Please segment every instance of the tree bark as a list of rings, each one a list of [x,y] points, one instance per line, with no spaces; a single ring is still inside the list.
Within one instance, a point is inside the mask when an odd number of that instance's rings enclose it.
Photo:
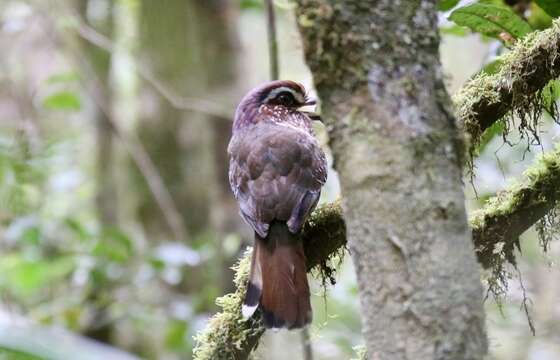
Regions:
[[[297,11],[298,22],[304,41],[304,49],[322,105],[322,113],[328,130],[336,168],[340,177],[349,246],[357,273],[363,319],[363,331],[370,359],[481,359],[487,349],[482,302],[482,289],[466,219],[462,186],[462,138],[458,133],[449,98],[443,84],[439,57],[436,0],[394,2],[389,0],[363,1],[299,0]]]
[[[207,192],[200,187],[206,180],[211,157],[208,152],[210,137],[209,125],[202,116],[177,109],[147,87],[143,87],[140,123],[138,129],[140,139],[146,147],[183,217],[183,221],[191,233],[205,230],[208,210]],[[168,87],[183,95],[201,94],[205,89],[203,82],[204,63],[200,56],[200,39],[198,28],[198,21],[193,10],[193,1],[169,0],[161,2],[142,0],[141,4],[140,21],[140,40],[142,57],[157,78]],[[149,195],[139,199],[138,213],[148,235],[154,240],[170,238],[165,222]]]

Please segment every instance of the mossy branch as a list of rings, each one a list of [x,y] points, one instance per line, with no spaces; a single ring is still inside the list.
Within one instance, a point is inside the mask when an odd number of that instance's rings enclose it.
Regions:
[[[542,110],[542,102],[534,100],[541,97],[541,92],[549,82],[560,76],[560,20],[555,20],[551,28],[546,30],[532,33],[516,44],[511,51],[500,58],[501,66],[498,72],[492,75],[481,73],[465,84],[454,98],[456,109],[456,115],[470,139],[470,150],[471,158],[484,131],[497,121],[503,118],[509,113],[520,115],[522,119],[527,114],[540,114]]]
[[[514,249],[519,247],[519,236],[525,231],[548,213],[554,209],[560,198],[560,145],[553,150],[538,157],[534,164],[529,167],[523,174],[523,181],[512,185],[489,200],[482,209],[474,211],[471,217],[471,224],[473,231],[473,238],[479,262],[486,268],[493,268],[495,273],[502,270],[502,265],[505,259],[515,265]]]
[[[250,353],[256,346],[260,337],[264,332],[258,311],[250,320],[244,320],[241,315],[241,307],[246,289],[250,265],[251,250],[249,249],[234,267],[236,291],[221,297],[216,300],[217,305],[221,307],[222,311],[213,316],[206,328],[196,336],[196,346],[194,350],[194,360],[236,360],[247,359]],[[302,234],[308,267],[308,271],[316,270],[323,272],[329,259],[337,255],[346,243],[346,231],[341,209],[340,202],[336,202],[320,206],[312,213],[305,225]]]

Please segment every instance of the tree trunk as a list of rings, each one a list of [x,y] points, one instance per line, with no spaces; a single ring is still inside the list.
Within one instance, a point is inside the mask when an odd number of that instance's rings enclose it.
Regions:
[[[466,218],[462,185],[463,142],[458,133],[449,98],[444,87],[438,51],[439,41],[435,0],[400,1],[386,0],[298,0],[297,19],[304,41],[306,59],[312,71],[322,106],[322,113],[328,130],[336,168],[340,176],[349,246],[357,273],[365,339],[370,359],[482,359],[487,349],[482,301],[482,288]]]

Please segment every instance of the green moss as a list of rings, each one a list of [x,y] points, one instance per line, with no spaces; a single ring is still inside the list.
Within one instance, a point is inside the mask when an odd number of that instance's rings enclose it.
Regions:
[[[476,250],[479,257],[488,269],[485,278],[490,292],[497,299],[501,298],[507,291],[507,284],[512,275],[505,265],[509,262],[516,268],[514,250],[515,246],[519,247],[517,234],[512,235],[507,228],[519,225],[512,223],[524,220],[536,213],[542,214],[542,208],[546,213],[539,221],[537,230],[543,251],[547,250],[549,242],[557,236],[559,219],[556,215],[556,205],[560,197],[560,144],[553,151],[540,155],[532,166],[523,173],[523,181],[511,184],[508,188],[489,199],[483,208],[472,213],[470,221],[478,248]]]
[[[249,274],[252,250],[250,247],[243,256],[233,268],[235,272],[234,282],[236,287],[236,291],[216,299],[216,303],[222,310],[211,318],[206,328],[194,338],[196,343],[193,353],[196,360],[235,359],[237,351],[243,351],[249,339],[253,336],[261,334],[264,330],[258,321],[242,319],[241,308],[245,292]]]
[[[499,216],[506,216],[518,211],[521,203],[527,207],[525,200],[527,197],[526,192],[533,192],[536,196],[531,197],[534,202],[545,202],[550,201],[543,195],[537,195],[544,189],[553,189],[559,185],[558,181],[560,172],[560,145],[557,145],[554,151],[540,155],[534,164],[526,170],[523,174],[525,181],[511,184],[506,190],[499,193],[488,200],[483,208],[472,212],[470,222],[472,227],[475,229],[484,227],[488,218]]]
[[[360,345],[353,347],[354,352],[355,351],[357,357],[350,360],[366,360],[368,359],[367,354],[367,349],[365,345]]]
[[[543,90],[547,82],[556,78],[559,74],[558,58],[560,53],[560,20],[556,20],[551,29],[530,34],[516,44],[514,48],[499,59],[502,65],[496,74],[489,75],[483,72],[479,74],[469,81],[453,99],[456,106],[456,114],[468,136],[470,160],[468,169],[472,170],[472,162],[482,134],[486,128],[496,121],[502,121],[504,125],[504,136],[508,133],[509,129],[516,128],[529,138],[539,143],[538,121],[545,108],[555,116],[554,106],[547,106],[546,95]],[[514,127],[514,119],[518,120],[519,124]]]

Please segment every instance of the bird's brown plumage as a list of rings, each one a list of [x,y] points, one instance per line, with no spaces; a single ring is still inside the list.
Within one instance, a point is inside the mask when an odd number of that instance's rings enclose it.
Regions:
[[[249,284],[245,302],[247,316],[258,304],[262,308],[265,325],[269,327],[300,327],[310,322],[311,312],[304,254],[299,234],[306,219],[317,203],[321,188],[326,180],[326,159],[313,134],[310,117],[298,110],[305,100],[305,91],[301,85],[290,81],[276,81],[264,85],[250,92],[239,105],[233,127],[233,134],[228,149],[230,157],[230,183],[235,196],[239,203],[241,215],[255,231],[255,247]]]

